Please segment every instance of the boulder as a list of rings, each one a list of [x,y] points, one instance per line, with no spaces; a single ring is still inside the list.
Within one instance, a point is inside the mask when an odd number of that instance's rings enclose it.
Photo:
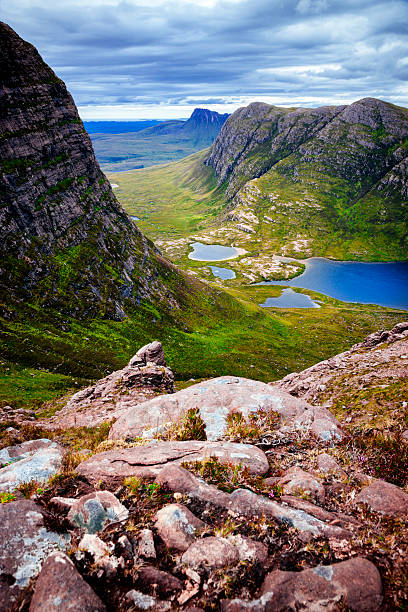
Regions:
[[[265,473],[268,469],[268,462],[264,452],[254,446],[235,443],[189,441],[181,442],[157,442],[141,446],[102,452],[94,455],[77,467],[77,472],[93,483],[101,481],[110,486],[121,483],[125,477],[131,476],[148,477],[156,476],[168,465],[178,465],[183,462],[198,461],[214,456],[222,463],[228,462],[248,468],[249,472],[256,475]]]
[[[184,586],[183,582],[168,572],[162,571],[152,566],[144,566],[137,570],[138,579],[143,589],[158,595],[163,598],[169,597],[182,590]]]
[[[279,478],[278,483],[282,486],[285,493],[287,494],[304,495],[308,496],[321,503],[324,501],[325,495],[325,490],[323,485],[311,474],[303,470],[299,466],[295,466],[286,471],[283,477]]]
[[[133,406],[115,422],[108,435],[112,439],[143,437],[154,437],[157,427],[177,420],[190,409],[199,409],[201,417],[205,423],[207,440],[218,440],[223,438],[226,427],[226,418],[229,414],[239,411],[246,417],[260,410],[278,412],[281,417],[280,429],[287,431],[292,429],[312,432],[320,439],[327,441],[341,440],[343,436],[339,423],[329,411],[321,406],[313,407],[305,401],[294,397],[285,391],[270,386],[261,382],[232,376],[224,376],[199,383],[171,395],[161,396],[144,403]]]
[[[0,451],[0,464],[6,464],[0,470],[0,491],[12,491],[23,483],[35,480],[41,482],[45,482],[60,469],[64,452],[64,449],[57,443],[47,439],[40,439],[25,442],[16,446],[8,447]]]
[[[108,491],[97,491],[81,497],[71,505],[67,518],[73,525],[79,527],[88,533],[93,534],[102,530],[108,524],[114,522],[127,520],[129,513],[125,506],[123,506],[115,496]]]
[[[61,552],[55,552],[48,557],[43,565],[41,572],[37,580],[29,610],[33,612],[75,612],[106,612],[106,607],[90,586],[83,579],[68,556]]]
[[[45,527],[42,509],[32,501],[25,499],[0,505],[0,610],[5,611],[14,609],[14,605],[21,593],[39,573],[44,560],[53,552],[59,550],[64,550],[70,545],[70,536],[66,534],[59,534],[49,530]]]
[[[180,504],[169,504],[157,512],[155,526],[157,532],[165,543],[167,547],[183,552],[187,550],[191,544],[195,541],[197,530],[201,530],[206,526],[204,522],[199,519],[186,507]]]
[[[316,460],[318,471],[325,475],[332,474],[338,477],[343,478],[347,476],[346,472],[344,471],[332,456],[327,453],[322,453],[317,456]]]
[[[239,556],[238,549],[226,539],[221,537],[207,537],[198,540],[193,543],[182,556],[182,562],[190,567],[197,568],[204,566],[208,567],[212,569],[235,565],[239,560]]]
[[[41,422],[42,426],[50,429],[87,426],[92,426],[117,419],[127,412],[132,406],[145,402],[161,393],[174,393],[174,376],[171,370],[166,366],[162,345],[158,342],[154,342],[143,347],[138,352],[122,370],[115,371],[92,385],[74,394],[65,406],[51,418]]]
[[[357,557],[330,566],[319,566],[298,572],[287,572],[275,570],[266,577],[261,590],[261,595],[272,594],[272,598],[266,603],[264,611],[279,612],[302,609],[308,610],[334,612],[344,606],[348,609],[357,612],[375,612],[381,610],[382,598],[382,585],[380,575],[376,567],[368,560]]]
[[[154,541],[153,532],[149,529],[146,528],[141,530],[137,538],[137,550],[138,556],[147,559],[156,559],[156,551]]]
[[[373,510],[383,514],[401,517],[408,515],[408,496],[401,488],[382,480],[376,480],[369,485],[363,488],[355,498],[354,503],[365,503]]]
[[[240,534],[237,535],[231,535],[227,537],[227,540],[237,548],[240,561],[248,561],[254,563],[259,563],[263,564],[267,560],[268,554],[268,550],[266,546],[260,542],[259,542],[248,537],[241,536]]]
[[[138,350],[135,357],[132,358],[129,363],[130,367],[131,366],[138,362],[136,361],[141,359],[144,364],[153,363],[159,366],[166,366],[164,351],[162,345],[159,341],[152,341],[154,342],[145,345]]]
[[[91,556],[96,567],[100,568],[102,572],[106,573],[107,578],[115,578],[119,564],[119,560],[114,556],[112,554],[114,547],[112,543],[107,544],[96,535],[87,533],[82,538],[78,546],[78,551],[76,555],[77,560],[81,561],[84,557],[86,553]]]

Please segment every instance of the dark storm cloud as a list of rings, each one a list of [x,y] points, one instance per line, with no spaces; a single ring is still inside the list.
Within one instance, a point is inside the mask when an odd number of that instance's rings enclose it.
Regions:
[[[64,0],[18,0],[12,4],[7,0],[0,0],[1,16],[24,38],[36,45],[43,57],[66,82],[78,105],[219,105],[261,99],[279,103],[310,105],[375,95],[408,106],[408,5],[406,0],[204,0],[171,2],[167,0]]]

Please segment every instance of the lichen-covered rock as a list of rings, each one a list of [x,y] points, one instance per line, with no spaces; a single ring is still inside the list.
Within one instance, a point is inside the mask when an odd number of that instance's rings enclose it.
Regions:
[[[171,603],[169,602],[157,600],[155,597],[141,593],[142,592],[133,589],[127,593],[126,596],[127,601],[132,605],[132,609],[139,610],[153,610],[159,612],[165,612],[171,608]]]
[[[400,488],[392,484],[382,480],[375,480],[368,486],[364,487],[356,497],[354,501],[356,504],[361,503],[367,504],[373,510],[382,514],[390,515],[398,517],[403,517],[408,515],[408,495]]]
[[[156,517],[155,527],[158,533],[165,543],[167,547],[183,552],[188,549],[197,537],[197,531],[201,530],[205,527],[205,523],[196,517],[187,507],[180,504],[169,504],[157,512]]]
[[[171,597],[183,589],[183,582],[168,572],[162,571],[152,566],[143,566],[137,570],[138,581],[143,589],[144,590],[148,589],[149,591],[153,592],[163,598]]]
[[[268,550],[266,546],[260,542],[238,534],[228,536],[227,540],[237,548],[240,561],[256,563],[260,563],[263,564],[267,560],[268,554]]]
[[[61,552],[53,553],[46,559],[36,583],[30,606],[30,612],[106,612],[106,607],[93,590],[80,575],[67,555]]]
[[[191,567],[196,568],[204,566],[211,568],[217,568],[234,565],[238,562],[240,557],[237,547],[224,538],[220,537],[207,537],[195,541],[182,556],[182,562]]]
[[[128,448],[97,453],[77,467],[77,472],[92,482],[102,481],[109,486],[121,483],[125,477],[132,476],[147,477],[156,476],[168,465],[178,465],[183,462],[203,460],[213,456],[217,457],[221,463],[230,462],[247,468],[251,474],[264,474],[268,468],[268,462],[264,453],[256,447],[246,444],[197,441],[167,442],[155,442],[150,444]]]
[[[23,483],[35,480],[41,482],[45,482],[59,470],[61,466],[64,450],[59,444],[51,440],[45,439],[39,439],[25,442],[16,446],[8,447],[0,451],[0,465],[7,464],[0,469],[0,491],[12,491]]]
[[[380,575],[376,567],[368,560],[358,557],[343,562],[327,566],[320,566],[300,572],[285,572],[277,570],[269,574],[264,582],[260,593],[265,596],[269,592],[272,596],[265,605],[264,610],[270,612],[282,612],[286,610],[305,609],[336,612],[342,604],[354,612],[376,612],[381,610],[382,598],[382,585]]]
[[[59,534],[49,530],[45,527],[42,509],[31,500],[21,500],[0,505],[0,610],[5,611],[12,610],[23,589],[27,588],[31,579],[35,579],[39,573],[43,563],[50,553],[59,550],[64,550],[70,545],[70,536],[66,534]]]
[[[82,529],[88,533],[93,534],[104,529],[107,524],[119,521],[126,521],[129,515],[129,511],[119,501],[113,494],[108,491],[96,491],[77,499],[71,506],[67,518],[73,525]]]
[[[144,559],[156,559],[156,552],[153,534],[152,530],[145,528],[140,531],[137,538],[137,551],[138,555]]]
[[[281,417],[279,428],[283,431],[294,430],[310,431],[323,441],[332,441],[341,440],[343,436],[339,423],[329,411],[322,407],[312,407],[303,400],[299,400],[279,389],[273,389],[267,384],[249,379],[230,376],[223,376],[194,385],[171,395],[161,396],[132,408],[115,422],[110,431],[109,438],[116,439],[141,436],[146,437],[154,437],[157,427],[171,421],[176,421],[190,409],[199,409],[200,415],[205,423],[207,439],[212,440],[222,439],[227,426],[226,417],[232,413],[239,411],[245,418],[259,410],[278,412]]]
[[[317,456],[316,460],[317,466],[318,471],[324,474],[332,474],[338,477],[343,478],[347,476],[346,472],[344,471],[333,457],[327,453],[322,453]]]
[[[216,486],[207,484],[204,480],[198,478],[185,469],[177,465],[169,465],[163,469],[156,478],[156,483],[163,485],[171,491],[179,493],[187,494],[191,497],[223,508],[228,508],[230,503],[230,495],[218,489]]]

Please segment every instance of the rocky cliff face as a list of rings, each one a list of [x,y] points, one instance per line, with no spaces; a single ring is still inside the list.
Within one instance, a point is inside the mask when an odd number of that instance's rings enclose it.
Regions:
[[[279,162],[291,156],[287,163],[277,167],[283,175],[288,176],[295,182],[306,170],[306,164],[323,173],[349,181],[359,182],[358,195],[362,195],[379,181],[378,189],[390,192],[399,191],[403,196],[407,197],[407,180],[406,167],[408,152],[408,111],[377,99],[367,98],[347,106],[325,107],[314,109],[295,109],[279,108],[260,103],[255,103],[238,110],[229,118],[215,142],[205,163],[213,167],[220,182],[228,180],[228,193],[231,197],[248,180],[260,176]]]
[[[214,111],[211,111],[207,109],[196,108],[189,119],[183,124],[182,129],[183,133],[192,133],[197,141],[205,140],[210,145],[218,135],[229,115],[227,114],[220,114]]]
[[[19,300],[58,308],[75,315],[99,315],[121,319],[128,299],[134,304],[144,298],[165,297],[174,301],[167,288],[165,277],[178,273],[158,255],[152,244],[144,237],[121,207],[114,196],[110,184],[96,162],[91,143],[73,101],[64,84],[44,62],[34,47],[23,40],[6,24],[0,22],[0,76],[1,137],[0,142],[0,245],[1,257],[0,284],[4,297],[2,303]]]

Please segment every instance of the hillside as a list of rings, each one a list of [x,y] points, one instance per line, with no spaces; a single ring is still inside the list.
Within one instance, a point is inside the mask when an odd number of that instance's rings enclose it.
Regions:
[[[407,168],[408,111],[383,101],[367,98],[347,106],[310,109],[286,109],[255,103],[239,110],[229,117],[209,152],[196,159],[196,167],[190,171],[199,193],[210,190],[223,196],[218,199],[219,209],[224,208],[216,220],[211,215],[192,231],[201,230],[197,239],[224,244],[234,244],[254,253],[273,254],[296,257],[321,256],[344,260],[385,261],[406,259],[408,215]],[[149,213],[146,203],[150,201],[155,209],[171,199],[166,196],[166,173],[172,175],[171,184],[178,185],[179,195],[177,202],[188,196],[188,184],[184,179],[184,166],[180,163],[163,170],[162,181],[156,173],[155,190],[149,191],[149,170],[126,177],[126,185],[118,195],[125,203],[130,187],[136,195],[142,182],[146,185],[142,197],[133,201],[132,211],[137,215],[142,210],[145,218]],[[183,244],[174,259],[180,262],[185,252]],[[205,197],[195,196],[201,208],[206,205]],[[147,233],[158,239],[157,229],[146,229]],[[112,177],[121,187],[119,175]],[[160,238],[166,239],[165,228]]]
[[[163,121],[151,127],[133,133],[115,134],[91,134],[96,156],[104,171],[121,171],[161,164],[180,159],[211,145],[219,133],[229,114],[221,115],[217,112],[204,109],[196,108],[189,119],[185,121],[179,120]]]

